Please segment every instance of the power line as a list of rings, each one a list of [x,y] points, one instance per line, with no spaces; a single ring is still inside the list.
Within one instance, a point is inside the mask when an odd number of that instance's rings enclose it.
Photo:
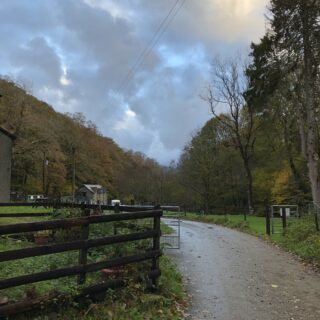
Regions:
[[[139,56],[125,77],[118,89],[118,93],[127,87],[130,81],[134,76],[139,68],[147,57],[148,57],[152,50],[158,42],[170,24],[176,16],[184,4],[186,0],[182,0],[179,7],[178,5],[180,0],[177,0],[171,8],[165,17],[160,24],[153,36],[151,40]]]
[[[148,50],[148,49],[152,44],[155,39],[162,28],[164,24],[169,17],[176,6],[179,2],[181,0],[176,0],[176,1],[167,14],[158,27],[149,43],[147,45],[144,49],[140,54],[133,65],[130,69],[121,83],[121,84],[119,87],[118,91],[120,91],[125,83],[130,77],[130,76],[135,69],[142,60]]]

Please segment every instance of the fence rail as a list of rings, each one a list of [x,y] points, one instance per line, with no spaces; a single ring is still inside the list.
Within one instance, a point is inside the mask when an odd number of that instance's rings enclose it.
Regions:
[[[68,241],[43,245],[35,247],[11,250],[4,251],[0,252],[0,262],[4,262],[8,261],[53,254],[75,250],[79,250],[79,255],[78,264],[71,266],[59,268],[52,270],[33,273],[0,280],[0,290],[37,282],[78,275],[78,283],[81,284],[85,282],[87,273],[98,271],[103,269],[123,266],[133,263],[151,260],[150,272],[147,272],[155,286],[160,275],[159,262],[159,258],[161,254],[160,245],[160,221],[162,214],[162,209],[153,210],[138,207],[140,210],[134,212],[130,206],[131,212],[94,215],[90,215],[90,209],[94,209],[98,206],[91,205],[75,205],[63,204],[67,207],[76,207],[82,209],[82,216],[77,218],[57,219],[53,220],[21,223],[0,225],[0,237],[14,234],[28,233],[37,231],[61,229],[66,229],[74,227],[80,227],[79,234],[79,240]],[[152,239],[152,247],[148,248],[144,251],[140,251],[130,255],[92,263],[87,263],[87,257],[88,249],[100,246],[110,245],[135,241],[144,239]],[[90,225],[95,224],[145,219],[152,218],[153,222],[152,228],[128,234],[111,235],[90,239]],[[96,292],[99,288],[102,290],[107,286],[100,283],[82,290],[90,292]],[[14,309],[7,305],[0,307],[0,316],[8,314]],[[0,207],[9,206],[17,206],[17,204],[0,203]],[[114,210],[115,206],[99,206],[103,210],[112,208]],[[19,305],[26,307],[24,303],[16,303],[17,308],[16,311],[20,313]],[[29,206],[35,204],[22,203],[18,206]],[[127,206],[121,206],[120,211],[126,210]],[[42,203],[38,206],[47,206],[47,203]]]
[[[88,204],[67,202],[51,201],[45,202],[14,202],[0,203],[0,207],[46,207],[51,208],[49,207],[58,208],[80,208],[80,209],[84,207],[88,209],[94,209],[98,207],[102,210],[107,210],[114,211],[116,206],[114,205],[98,204],[100,205],[94,204]],[[155,206],[147,205],[120,205],[119,208],[120,212],[126,212],[145,211],[149,211],[155,208]],[[168,208],[172,206],[162,206],[161,209]]]
[[[36,231],[56,229],[66,229],[72,227],[81,226],[85,226],[91,224],[95,224],[109,222],[123,221],[139,219],[150,218],[160,218],[162,215],[162,210],[152,210],[148,211],[136,212],[116,214],[102,215],[95,215],[83,217],[75,218],[60,219],[37,222],[28,222],[13,224],[0,225],[0,235]]]

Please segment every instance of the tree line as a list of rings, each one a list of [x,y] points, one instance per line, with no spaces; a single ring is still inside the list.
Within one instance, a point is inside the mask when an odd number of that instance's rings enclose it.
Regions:
[[[183,185],[187,187],[193,197],[189,199],[208,212],[218,207],[231,206],[235,208],[245,207],[247,212],[253,212],[266,203],[282,204],[287,203],[303,205],[312,202],[316,205],[320,205],[319,136],[319,100],[320,24],[320,0],[271,0],[268,8],[267,27],[266,33],[258,43],[252,43],[248,62],[236,56],[229,58],[216,58],[212,63],[211,81],[201,97],[207,102],[212,113],[213,117],[192,139],[186,147],[177,167]],[[224,112],[218,113],[218,107],[223,108]]]

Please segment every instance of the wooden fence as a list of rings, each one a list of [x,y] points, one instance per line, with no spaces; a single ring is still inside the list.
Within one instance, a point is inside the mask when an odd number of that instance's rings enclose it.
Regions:
[[[65,252],[73,250],[79,250],[79,257],[78,264],[53,270],[33,273],[0,280],[0,290],[27,284],[64,277],[78,275],[78,283],[81,284],[85,283],[87,273],[98,271],[103,269],[124,266],[128,264],[150,260],[152,261],[150,271],[146,273],[155,286],[160,275],[159,264],[159,258],[161,254],[160,245],[160,221],[162,214],[162,210],[158,209],[150,210],[150,207],[137,211],[138,207],[126,207],[122,206],[120,210],[133,211],[109,214],[90,215],[90,209],[94,209],[98,206],[89,205],[58,204],[62,207],[81,207],[82,216],[75,218],[58,219],[52,220],[0,225],[0,236],[33,232],[45,230],[66,229],[73,227],[80,227],[80,235],[79,240],[48,244],[35,247],[5,251],[0,252],[0,262],[4,262],[13,260]],[[132,255],[91,263],[87,263],[87,257],[88,249],[96,247],[153,238],[152,247]],[[106,236],[92,239],[90,239],[90,225],[105,223],[144,219],[153,218],[152,227],[147,230],[127,234]],[[0,307],[0,316],[27,310],[36,303],[32,300],[5,305]],[[81,291],[86,295],[98,292],[114,286],[116,284],[107,282],[89,286]],[[113,206],[99,206],[103,210],[116,208]],[[17,206],[17,204],[7,204],[1,203],[0,206]],[[29,203],[21,203],[20,206],[33,205]],[[122,281],[116,280],[118,284]]]

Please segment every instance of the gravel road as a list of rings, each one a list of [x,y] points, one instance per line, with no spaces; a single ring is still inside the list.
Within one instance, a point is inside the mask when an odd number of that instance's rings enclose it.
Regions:
[[[214,225],[196,222],[182,221],[181,226],[181,250],[167,250],[174,258],[185,279],[187,290],[191,298],[190,306],[185,319],[190,320],[212,319],[225,320],[320,320],[320,274],[316,273],[288,254],[255,237],[237,231]]]

